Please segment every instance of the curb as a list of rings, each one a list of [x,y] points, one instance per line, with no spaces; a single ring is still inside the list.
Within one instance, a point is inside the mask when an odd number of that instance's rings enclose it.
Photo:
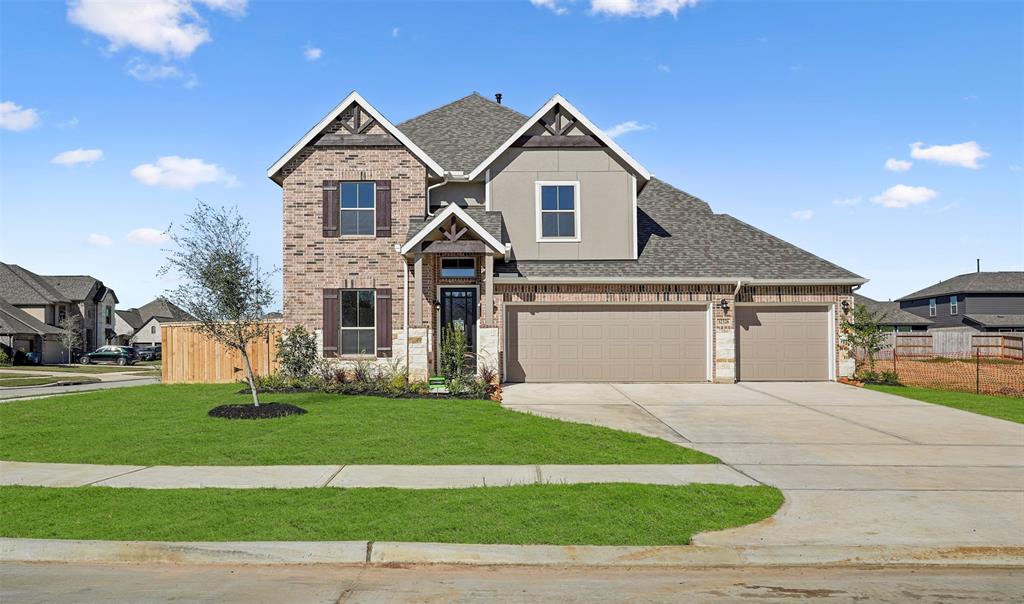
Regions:
[[[348,541],[328,542],[162,542],[61,540],[0,538],[0,560],[7,562],[91,562],[250,565],[340,564],[357,565],[434,564],[544,566],[657,567],[810,566],[933,566],[1024,567],[1024,547],[817,546],[807,545],[743,547],[691,546],[607,546],[495,545]]]

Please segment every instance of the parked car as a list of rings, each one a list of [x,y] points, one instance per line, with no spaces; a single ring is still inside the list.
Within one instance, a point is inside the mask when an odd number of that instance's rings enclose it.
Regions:
[[[125,346],[104,346],[90,353],[84,354],[80,357],[81,364],[102,363],[110,363],[123,366],[135,364],[138,360],[138,355],[133,348]]]
[[[138,355],[138,360],[143,361],[161,360],[162,346],[160,345],[155,345],[153,346],[143,346],[135,349]]]

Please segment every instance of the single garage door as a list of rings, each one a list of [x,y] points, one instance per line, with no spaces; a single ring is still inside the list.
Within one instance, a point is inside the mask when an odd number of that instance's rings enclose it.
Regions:
[[[707,381],[707,308],[702,306],[622,305],[531,305],[508,307],[506,319],[506,380],[516,382],[670,382]]]
[[[829,315],[827,307],[779,306],[736,306],[736,314],[739,379],[749,381],[820,381],[829,379]]]

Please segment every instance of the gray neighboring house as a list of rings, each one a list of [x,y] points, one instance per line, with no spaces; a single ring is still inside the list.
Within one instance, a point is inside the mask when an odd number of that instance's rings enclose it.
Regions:
[[[929,330],[941,329],[986,332],[1015,332],[1024,331],[1024,272],[1015,271],[983,272],[979,271],[956,276],[898,299],[901,310],[932,321]]]
[[[39,320],[27,312],[16,307],[0,298],[0,349],[13,358],[17,350],[24,353],[39,352],[43,363],[48,364],[60,363],[64,361],[67,353],[63,349],[59,340],[60,330]]]
[[[31,316],[41,323],[56,327],[66,316],[78,316],[81,322],[83,350],[93,350],[112,341],[115,337],[114,321],[117,299],[115,292],[104,285],[101,280],[85,275],[58,275],[52,276],[40,275],[15,264],[0,263],[0,298]]]
[[[901,309],[898,302],[892,301],[884,302],[871,299],[859,294],[854,294],[854,300],[856,304],[863,304],[873,313],[879,316],[879,324],[891,331],[901,332],[926,331],[933,322],[927,319]]]
[[[118,343],[137,347],[159,345],[161,341],[161,323],[194,320],[194,317],[164,298],[158,298],[140,307],[116,311],[116,322],[115,327]]]

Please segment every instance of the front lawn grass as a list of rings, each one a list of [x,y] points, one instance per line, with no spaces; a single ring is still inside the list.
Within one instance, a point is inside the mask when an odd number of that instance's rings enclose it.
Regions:
[[[418,490],[381,488],[367,489],[209,489],[156,490],[91,487],[70,488],[0,487],[0,535],[6,537],[77,539],[180,541],[304,541],[349,540],[503,544],[686,545],[694,533],[730,528],[756,522],[772,515],[782,503],[782,493],[771,487],[698,484],[678,486],[629,484],[545,485]]]
[[[291,403],[309,410],[307,414],[267,420],[231,420],[208,417],[207,412],[218,404],[250,402],[249,394],[239,394],[239,384],[213,385],[153,385],[90,392],[0,405],[0,459],[43,462],[154,465],[408,464],[659,464],[716,463],[715,457],[656,438],[601,427],[560,421],[503,409],[495,402],[472,400],[402,399],[309,393],[263,395],[263,401]]]
[[[77,373],[86,374],[95,374],[134,371],[151,371],[154,367],[140,364],[123,366],[111,365],[34,365],[16,366],[17,371]]]
[[[1024,399],[1012,397],[937,390],[915,387],[885,386],[878,385],[867,385],[866,388],[931,403],[947,406],[966,411],[1019,423],[1024,423]]]

